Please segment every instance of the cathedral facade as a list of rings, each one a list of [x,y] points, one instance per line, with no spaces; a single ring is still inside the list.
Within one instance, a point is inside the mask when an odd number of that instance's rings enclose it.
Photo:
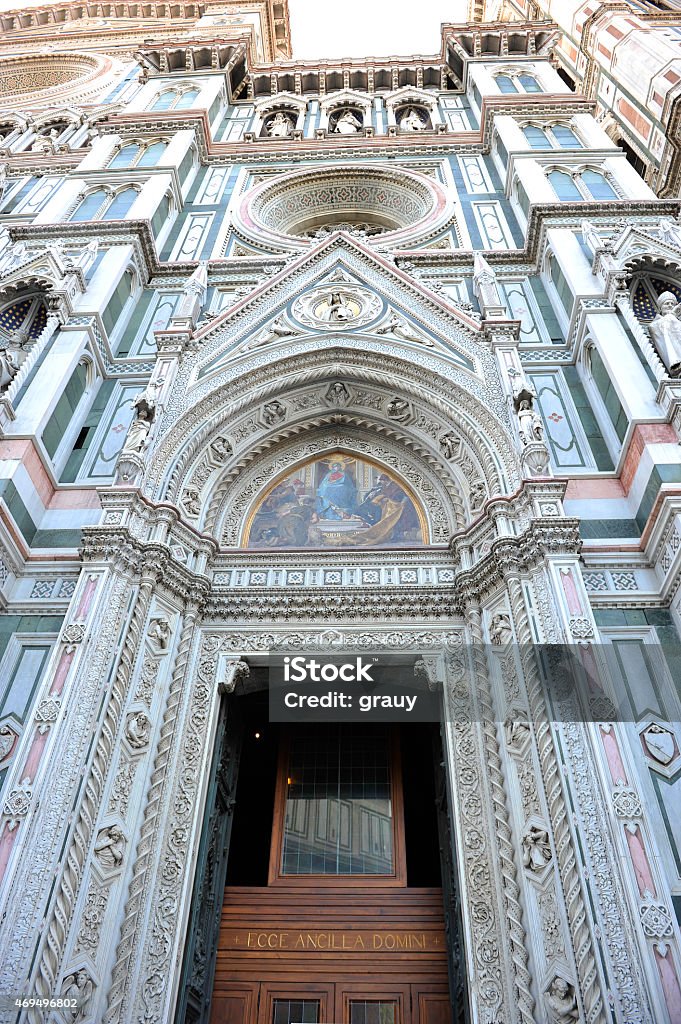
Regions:
[[[0,1000],[0,1020],[133,1024],[681,1024],[681,646],[681,228],[675,133],[678,27],[649,3],[470,6],[468,23],[444,25],[435,56],[302,61],[292,59],[287,0],[68,2],[0,13]],[[286,658],[324,666],[386,664],[437,707],[430,720],[271,714],[272,666]]]

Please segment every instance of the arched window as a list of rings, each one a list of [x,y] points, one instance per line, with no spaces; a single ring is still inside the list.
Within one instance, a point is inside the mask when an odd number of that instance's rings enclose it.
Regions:
[[[497,75],[495,79],[497,86],[502,94],[518,93],[518,90],[512,78],[508,75]]]
[[[526,139],[531,148],[537,150],[546,150],[554,148],[583,148],[579,139],[569,127],[562,125],[548,125],[541,127],[529,125],[522,129]]]
[[[602,172],[587,168],[572,175],[560,170],[554,170],[549,173],[548,177],[560,201],[608,200],[618,198],[618,194],[606,176]]]
[[[152,144],[145,149],[137,162],[137,167],[148,167],[155,166],[159,162],[167,147],[167,143],[163,141]]]
[[[199,94],[198,90],[194,89],[183,93],[176,104],[175,104],[173,109],[180,110],[184,110],[190,108]]]
[[[159,94],[149,109],[158,111],[171,109],[178,95],[175,90],[167,90]]]
[[[617,198],[617,194],[605,175],[600,172],[589,169],[585,169],[581,175],[581,179],[590,194],[590,197],[596,200],[604,200]]]
[[[549,173],[548,178],[552,185],[557,196],[560,201],[583,201],[584,198],[579,189],[572,176],[562,171],[554,170]]]
[[[583,148],[581,142],[575,134],[569,127],[561,125],[553,125],[550,130],[558,144],[562,148]]]
[[[110,169],[136,167],[150,167],[156,165],[167,146],[167,142],[160,141],[146,146],[136,142],[126,144],[116,153],[108,165]]]
[[[70,221],[86,221],[96,219],[103,207],[108,197],[108,193],[105,189],[101,188],[89,193],[81,202],[74,212],[70,216]]]
[[[552,143],[546,132],[541,128],[533,126],[528,126],[522,129],[528,143],[532,149],[538,150],[553,149]]]
[[[136,143],[126,145],[120,150],[115,155],[109,164],[109,168],[124,168],[131,167],[135,162],[140,152],[141,146]]]
[[[122,219],[128,213],[139,193],[137,189],[130,187],[115,194],[103,188],[98,189],[86,196],[70,217],[71,221],[103,220]]]
[[[139,193],[135,188],[130,187],[116,194],[112,201],[103,214],[102,219],[107,220],[120,219],[124,218],[131,208]]]
[[[518,76],[518,80],[526,93],[538,93],[543,91],[536,79],[533,75],[523,74]]]
[[[539,93],[544,91],[534,75],[525,73],[518,69],[511,69],[495,75],[495,81],[501,93],[511,94],[518,93]]]

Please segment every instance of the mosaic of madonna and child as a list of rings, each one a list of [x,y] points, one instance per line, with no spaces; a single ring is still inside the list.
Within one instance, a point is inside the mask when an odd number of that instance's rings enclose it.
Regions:
[[[302,548],[390,546],[411,546],[424,543],[421,521],[414,503],[401,484],[383,470],[363,460],[337,453],[327,457],[317,459],[299,468],[277,484],[267,495],[257,509],[251,523],[246,545],[251,548]]]

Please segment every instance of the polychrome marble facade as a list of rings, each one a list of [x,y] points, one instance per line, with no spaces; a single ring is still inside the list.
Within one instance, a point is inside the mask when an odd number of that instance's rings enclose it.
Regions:
[[[661,140],[641,176],[598,114],[593,90],[573,91],[560,73],[573,45],[569,30],[511,3],[499,22],[444,26],[433,57],[303,62],[291,58],[286,0],[124,3],[68,2],[0,14],[0,555],[0,769],[0,994],[80,994],[82,1022],[199,1021],[210,997],[215,935],[190,931],[191,892],[201,891],[208,784],[226,700],[274,649],[398,651],[414,656],[442,695],[452,850],[464,940],[459,966],[469,1020],[484,1024],[563,1022],[658,1024],[681,1022],[681,732],[678,689],[681,612],[681,385],[675,360],[681,271],[678,185]],[[588,710],[560,717],[527,650],[538,644],[575,646],[586,666],[610,666],[624,688],[591,693]],[[648,20],[632,14],[642,40],[655,37]],[[654,130],[669,128],[663,102]]]

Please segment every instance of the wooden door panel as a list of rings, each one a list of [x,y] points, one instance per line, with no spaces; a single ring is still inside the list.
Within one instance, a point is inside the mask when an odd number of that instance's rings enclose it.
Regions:
[[[416,985],[412,989],[412,1005],[414,1009],[415,1018],[413,1024],[452,1024],[452,1012],[449,994],[443,991],[422,991]]]
[[[255,1024],[255,1015],[254,1011],[257,1006],[257,997],[258,985],[250,988],[245,988],[240,991],[233,991],[228,994],[217,995],[213,997],[210,1024]]]

